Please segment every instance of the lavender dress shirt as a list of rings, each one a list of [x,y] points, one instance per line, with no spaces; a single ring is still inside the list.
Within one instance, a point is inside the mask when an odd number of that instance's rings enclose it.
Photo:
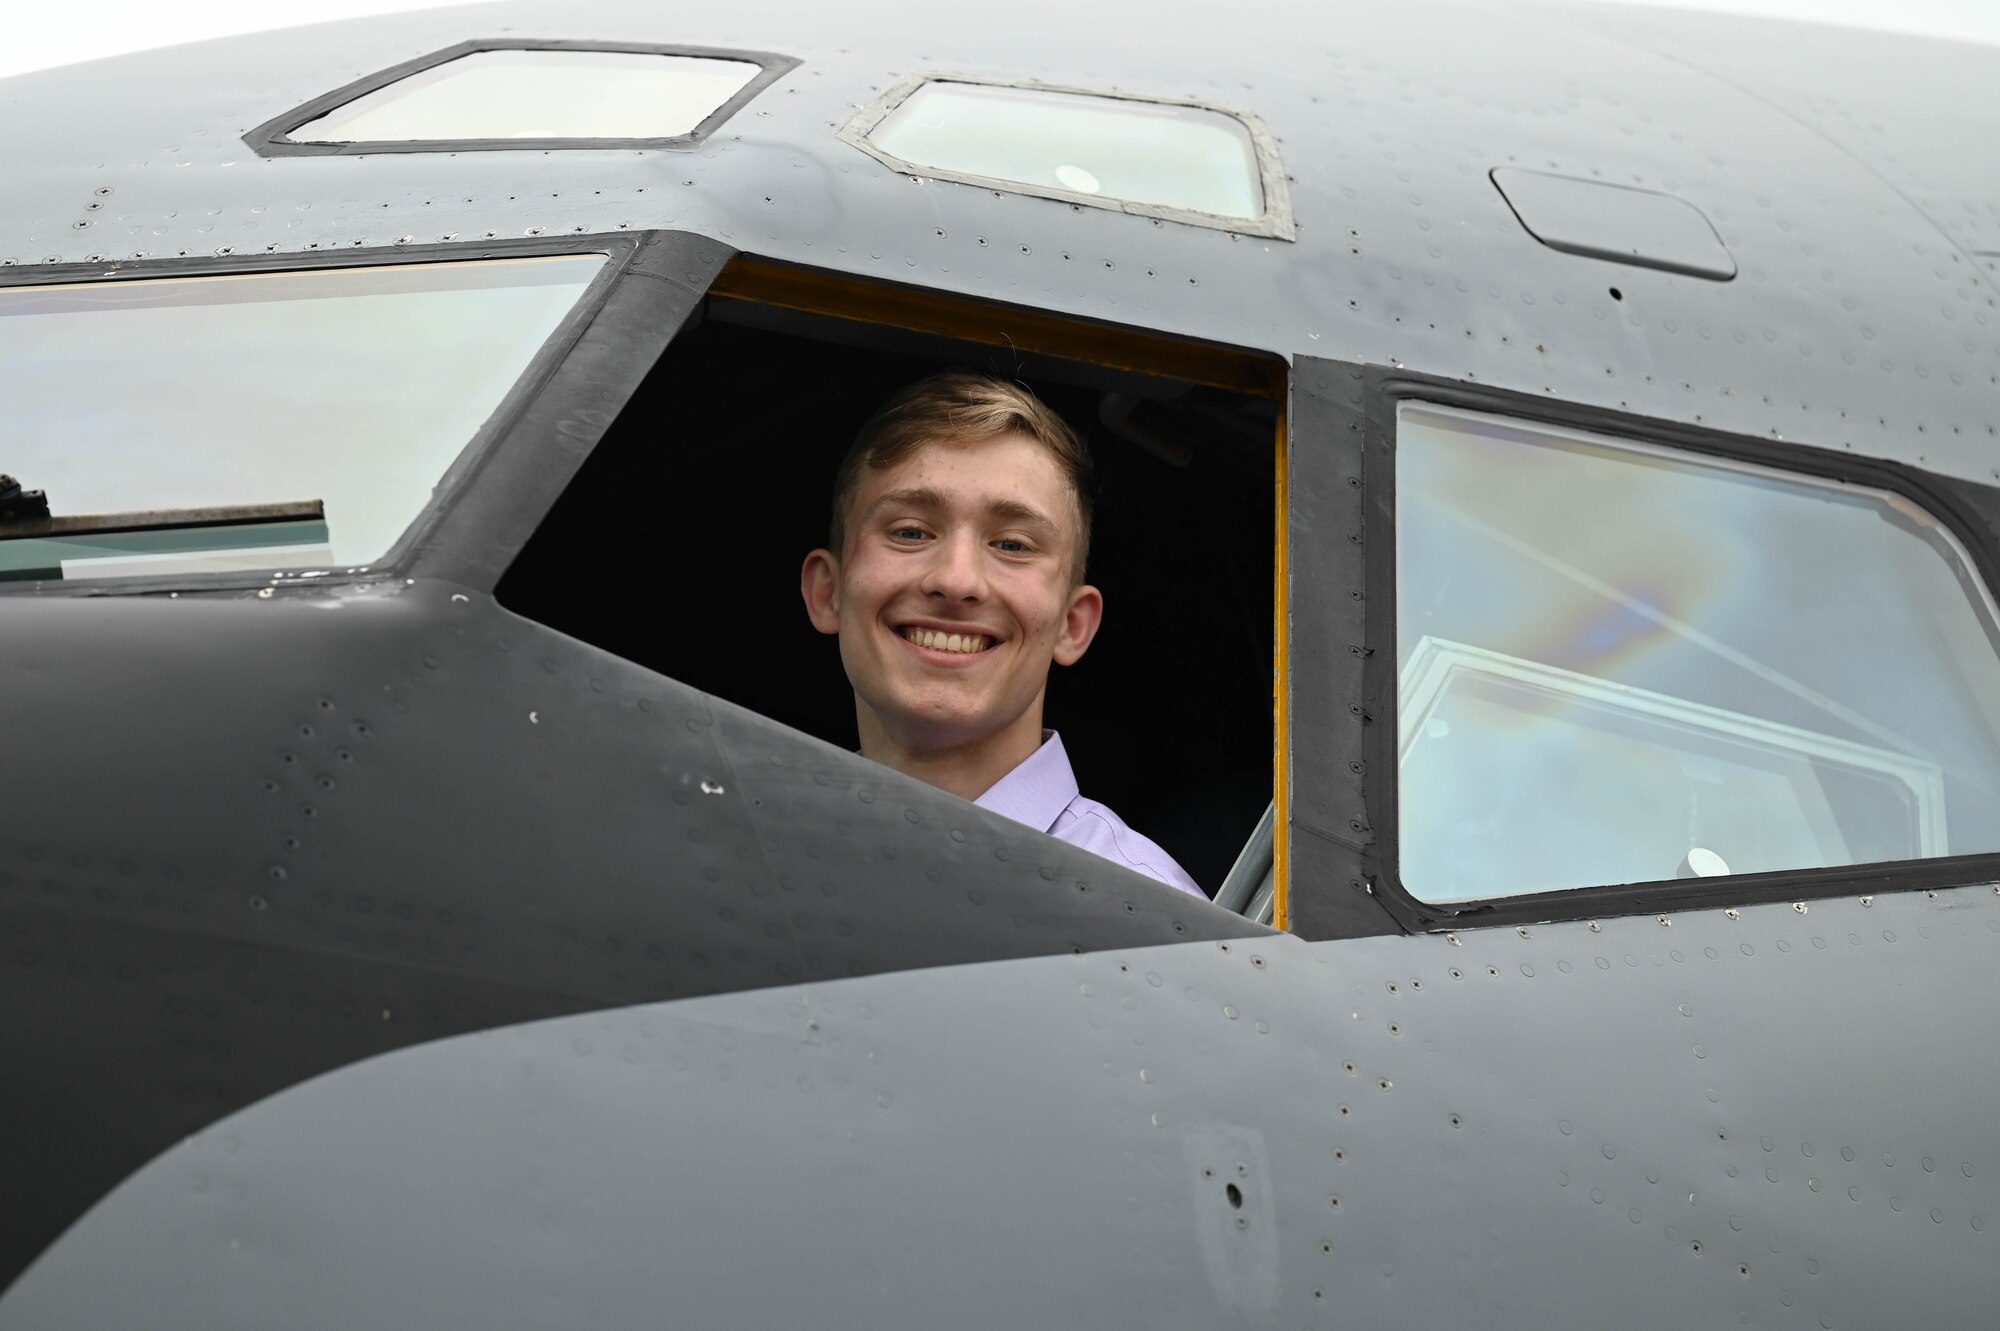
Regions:
[[[1083,797],[1058,733],[1046,730],[1042,746],[976,800],[977,805],[1033,827],[1203,899],[1208,896],[1158,844],[1132,830],[1107,806]]]

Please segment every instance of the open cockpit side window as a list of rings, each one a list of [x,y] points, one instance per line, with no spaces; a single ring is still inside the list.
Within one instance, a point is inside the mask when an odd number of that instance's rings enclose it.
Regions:
[[[1061,733],[1083,788],[1169,852],[1213,896],[1272,800],[1273,540],[1282,362],[1263,356],[738,257],[712,285],[700,324],[676,338],[497,586],[506,608],[847,749],[857,747],[854,700],[834,641],[813,631],[798,597],[799,569],[807,550],[826,544],[834,469],[857,428],[892,392],[939,369],[968,368],[1026,384],[1088,440],[1100,488],[1088,579],[1105,594],[1104,627],[1079,664],[1052,672],[1045,723]]]

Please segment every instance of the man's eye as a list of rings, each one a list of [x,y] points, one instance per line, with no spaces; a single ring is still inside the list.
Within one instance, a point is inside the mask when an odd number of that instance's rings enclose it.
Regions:
[[[1025,542],[1015,538],[1001,538],[993,544],[1005,553],[1016,554],[1030,553],[1031,547]]]
[[[891,535],[899,539],[916,540],[926,539],[928,535],[923,529],[911,526],[902,526],[892,530]]]

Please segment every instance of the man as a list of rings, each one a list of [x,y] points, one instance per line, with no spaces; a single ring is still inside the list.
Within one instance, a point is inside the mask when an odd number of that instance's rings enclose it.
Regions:
[[[1205,895],[1172,858],[1101,804],[1082,797],[1059,736],[1041,727],[1050,664],[1072,665],[1083,656],[1102,622],[1103,595],[1083,581],[1091,527],[1090,460],[1083,443],[1059,416],[1020,386],[974,374],[949,372],[922,381],[897,394],[863,426],[839,467],[833,500],[830,547],[810,552],[802,568],[802,594],[813,625],[839,638],[843,666],[854,690],[862,755],[1186,891]]]

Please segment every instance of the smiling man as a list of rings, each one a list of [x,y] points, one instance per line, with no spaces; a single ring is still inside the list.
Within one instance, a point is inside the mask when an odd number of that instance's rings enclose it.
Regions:
[[[843,664],[854,691],[862,755],[1196,895],[1205,895],[1171,857],[1102,804],[1082,797],[1059,735],[1041,728],[1050,664],[1072,665],[1084,655],[1102,622],[1103,596],[1083,581],[1092,519],[1090,459],[1081,441],[1062,419],[1021,386],[978,375],[952,372],[921,381],[892,398],[860,431],[836,473],[830,547],[811,551],[802,568],[802,595],[814,627],[838,638]]]

